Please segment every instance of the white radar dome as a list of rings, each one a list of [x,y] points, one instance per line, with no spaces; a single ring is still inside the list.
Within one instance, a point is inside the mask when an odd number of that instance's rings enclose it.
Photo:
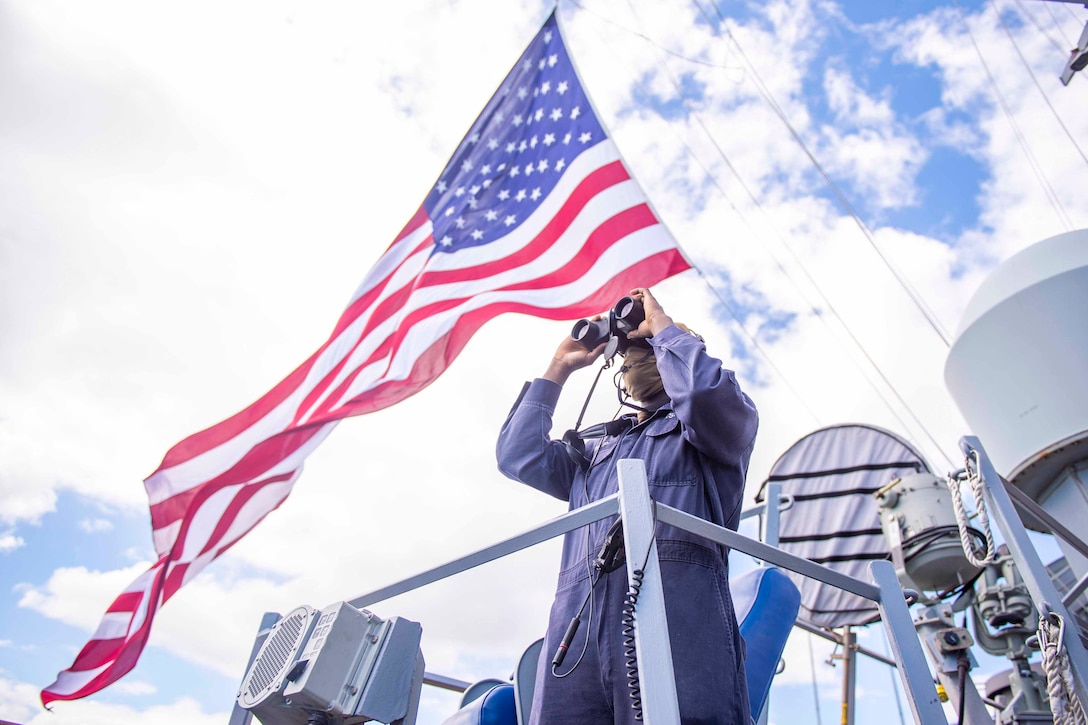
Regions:
[[[1034,499],[1044,498],[1062,470],[1088,457],[1088,228],[1050,237],[1012,256],[993,271],[969,301],[945,366],[945,382],[969,426],[985,447],[999,473]]]

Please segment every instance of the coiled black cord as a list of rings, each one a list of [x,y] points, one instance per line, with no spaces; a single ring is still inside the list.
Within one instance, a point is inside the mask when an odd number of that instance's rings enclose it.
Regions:
[[[636,721],[642,721],[643,716],[635,634],[635,610],[640,591],[645,569],[649,561],[656,535],[657,523],[657,501],[651,498],[651,505],[654,535],[650,539],[641,566],[631,572],[631,583],[625,597],[621,618],[622,643],[629,694]]]
[[[635,608],[638,598],[644,573],[642,569],[634,569],[631,575],[632,582],[625,598],[621,619],[624,663],[629,692],[635,720],[640,722],[643,718],[636,647],[635,642]]]

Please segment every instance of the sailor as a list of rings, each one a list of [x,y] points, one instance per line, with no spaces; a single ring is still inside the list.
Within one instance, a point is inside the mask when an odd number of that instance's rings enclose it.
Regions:
[[[568,336],[560,344],[542,376],[528,384],[504,424],[497,445],[498,468],[507,476],[567,502],[572,510],[618,492],[616,461],[627,458],[640,458],[645,464],[652,499],[735,530],[738,526],[745,478],[759,420],[752,401],[740,388],[733,372],[707,353],[702,340],[672,320],[647,288],[636,288],[629,294],[642,304],[645,319],[627,338],[647,340],[649,348],[627,347],[623,382],[640,411],[611,423],[603,437],[584,441],[583,461],[576,461],[568,442],[550,438],[555,405],[568,375],[601,357],[605,344],[588,351]],[[543,725],[566,724],[635,723],[637,714],[627,676],[623,620],[628,584],[626,566],[601,575],[586,603],[596,573],[593,564],[612,524],[606,520],[565,535],[560,574],[538,669],[530,722]],[[671,526],[657,524],[656,532],[680,714],[683,723],[746,725],[751,722],[744,669],[744,649],[729,590],[726,548]],[[553,668],[552,660],[571,621],[585,606],[580,625],[562,665]],[[646,552],[625,552],[627,566],[640,567]]]

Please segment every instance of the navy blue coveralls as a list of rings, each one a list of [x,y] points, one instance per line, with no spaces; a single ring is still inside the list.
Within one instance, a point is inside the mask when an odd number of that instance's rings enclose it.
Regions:
[[[708,355],[702,341],[672,325],[650,339],[669,403],[623,433],[586,443],[592,465],[585,473],[570,459],[562,442],[550,439],[552,416],[562,386],[540,378],[528,385],[503,426],[497,446],[498,467],[507,476],[568,502],[571,510],[618,491],[617,460],[637,457],[645,462],[651,496],[658,501],[735,530],[739,522],[744,482],[759,420],[754,405],[722,362]],[[744,650],[728,586],[727,549],[673,527],[658,524],[658,548],[681,718],[684,724],[748,725],[751,721],[744,669]],[[570,675],[559,679],[551,673],[551,660],[568,624],[579,609],[589,589],[591,569],[588,562],[599,549],[611,522],[606,520],[565,535],[561,569],[538,671],[530,723],[537,725],[593,725],[635,722],[626,677],[621,626],[623,601],[628,588],[625,567],[603,576],[593,593],[592,621],[587,609],[559,674],[569,669],[590,637],[583,659]],[[640,565],[645,552],[626,552],[627,560]]]

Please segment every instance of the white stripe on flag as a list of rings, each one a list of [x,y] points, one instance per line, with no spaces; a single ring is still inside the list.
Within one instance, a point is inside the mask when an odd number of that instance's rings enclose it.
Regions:
[[[175,561],[179,564],[189,562],[198,556],[226,511],[243,485],[239,484],[226,487],[208,497],[191,516],[191,522],[182,544],[182,551]],[[296,478],[305,459],[329,434],[339,421],[326,424],[303,445],[286,457],[278,461],[265,473],[252,480],[260,480],[294,472]]]
[[[79,671],[74,671],[66,670],[59,673],[54,683],[46,688],[52,692],[63,694],[74,693],[85,687],[93,680],[105,671],[111,664],[107,664],[91,670]]]
[[[93,639],[106,640],[127,637],[129,625],[132,619],[132,612],[107,612],[103,616],[92,638]]]

